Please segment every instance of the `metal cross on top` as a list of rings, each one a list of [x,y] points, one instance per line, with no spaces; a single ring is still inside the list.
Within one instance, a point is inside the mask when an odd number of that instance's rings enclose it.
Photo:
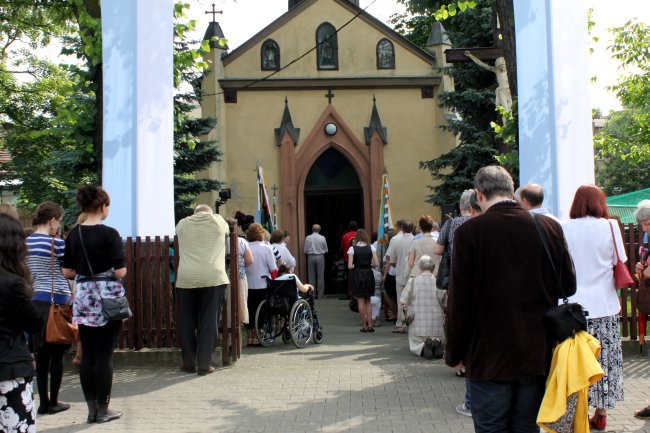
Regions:
[[[212,14],[212,22],[216,22],[216,14],[223,14],[223,11],[217,11],[215,7],[215,5],[213,2],[212,7],[212,11],[205,11],[205,14]]]
[[[332,100],[335,96],[332,92],[332,90],[330,89],[328,89],[328,93],[324,96],[328,98],[328,103],[331,104]]]

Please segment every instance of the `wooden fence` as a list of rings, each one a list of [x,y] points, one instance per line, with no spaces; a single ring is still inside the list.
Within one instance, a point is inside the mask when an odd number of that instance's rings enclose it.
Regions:
[[[124,280],[126,292],[134,316],[123,324],[118,341],[119,348],[139,350],[145,348],[169,348],[180,347],[179,334],[176,327],[179,322],[179,312],[175,290],[171,281],[172,272],[177,273],[179,258],[182,253],[179,249],[177,238],[158,237],[128,238],[125,245],[125,255],[127,274]],[[223,364],[233,364],[241,355],[241,343],[238,306],[239,301],[237,248],[238,242],[235,227],[230,226],[230,253],[226,258],[226,265],[230,271],[231,281],[227,294],[231,301],[222,307],[220,337],[222,345]]]
[[[622,336],[635,340],[638,338],[638,311],[636,307],[636,295],[639,290],[646,290],[646,283],[644,279],[637,281],[634,286],[627,289],[620,290]],[[643,244],[644,233],[639,227],[631,223],[626,225],[621,225],[625,247],[625,251],[628,258],[627,264],[631,274],[634,276],[635,266],[639,259],[639,247],[642,246],[648,247],[648,244]],[[631,305],[628,309],[628,303]]]
[[[182,253],[178,247],[177,239],[165,237],[145,238],[128,238],[126,244],[127,275],[125,279],[126,292],[135,317],[124,323],[119,339],[119,347],[127,349],[158,348],[170,348],[179,347],[179,337],[176,327],[178,323],[178,310],[171,281],[171,271],[177,272],[179,258]],[[238,243],[235,228],[231,226],[230,245],[230,254],[226,259],[230,270],[231,284],[228,292],[231,302],[225,304],[221,314],[221,327],[222,355],[224,364],[233,364],[241,356],[241,341],[238,305],[239,300],[237,247]],[[639,289],[646,289],[643,281],[628,289],[620,291],[622,336],[638,339],[638,315],[636,307],[636,294]],[[621,227],[630,271],[633,275],[635,265],[638,261],[639,246],[643,244],[643,233],[637,225],[629,224]]]

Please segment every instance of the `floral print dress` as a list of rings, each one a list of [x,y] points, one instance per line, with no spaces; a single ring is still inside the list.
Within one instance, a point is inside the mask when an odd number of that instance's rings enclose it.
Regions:
[[[31,379],[17,378],[12,380],[0,381],[0,431],[8,433],[32,433],[36,432],[35,424],[36,410],[33,398],[33,389]]]

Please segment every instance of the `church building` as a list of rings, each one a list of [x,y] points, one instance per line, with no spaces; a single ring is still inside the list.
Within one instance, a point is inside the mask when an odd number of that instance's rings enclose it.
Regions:
[[[217,125],[208,138],[218,141],[223,159],[201,175],[221,180],[233,196],[220,210],[220,214],[231,217],[238,211],[254,215],[257,201],[256,166],[262,166],[270,201],[276,195],[277,226],[292,233],[289,247],[304,270],[303,242],[313,223],[320,224],[330,246],[330,257],[339,252],[338,242],[349,220],[355,220],[370,233],[377,230],[380,207],[382,174],[388,172],[393,218],[417,219],[426,212],[439,220],[440,210],[425,202],[431,180],[429,171],[419,169],[419,161],[435,159],[456,144],[455,137],[441,129],[447,115],[439,106],[438,93],[453,90],[453,81],[441,73],[440,68],[446,65],[443,53],[451,44],[439,22],[432,29],[426,51],[419,48],[358,6],[358,0],[288,0],[288,11],[233,51],[211,42],[210,69],[203,78],[202,90],[206,96],[201,103],[203,116],[217,118]],[[212,21],[206,32],[205,39],[225,37],[219,25]],[[216,196],[204,198],[213,204]]]

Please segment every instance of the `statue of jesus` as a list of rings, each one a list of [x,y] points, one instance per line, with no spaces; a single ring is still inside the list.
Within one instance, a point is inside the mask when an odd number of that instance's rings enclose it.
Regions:
[[[512,101],[507,74],[506,63],[504,57],[498,57],[495,62],[495,66],[490,66],[475,56],[468,50],[465,50],[464,55],[469,58],[480,67],[496,74],[498,86],[496,92],[495,104],[504,108],[507,112],[511,112]]]

